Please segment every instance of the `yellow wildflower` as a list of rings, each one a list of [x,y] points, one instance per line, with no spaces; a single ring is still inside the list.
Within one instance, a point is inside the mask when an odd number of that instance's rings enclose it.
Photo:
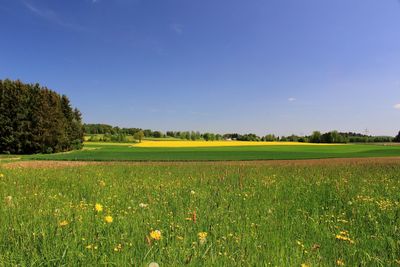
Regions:
[[[386,210],[391,209],[394,205],[395,207],[395,203],[394,203],[389,200],[378,200],[380,201],[376,201],[376,203],[381,210]]]
[[[122,250],[122,244],[118,244],[114,249],[115,252],[118,252]]]
[[[157,230],[153,230],[155,231],[151,231],[150,234],[150,238],[156,240],[160,240],[162,236],[161,231]]]
[[[200,232],[199,234],[198,232],[198,237],[200,244],[204,244],[206,241],[207,235],[209,235],[205,232]]]
[[[342,259],[338,259],[336,262],[336,265],[339,266],[344,266],[345,265],[343,260]]]
[[[96,203],[95,206],[95,210],[98,212],[102,212],[103,210],[103,205],[102,205],[98,203]]]
[[[113,221],[113,217],[109,215],[104,217],[104,221],[107,223],[112,223]]]
[[[98,182],[100,183],[99,184],[101,187],[105,187],[106,185],[106,183],[102,180]]]
[[[304,263],[303,264],[302,262],[301,267],[310,267],[311,265]]]
[[[3,178],[4,176],[5,175],[0,173],[0,178]]]
[[[84,247],[89,250],[93,249],[97,250],[98,248],[99,247],[92,244],[90,244]]]
[[[334,237],[337,238],[335,239],[342,241],[346,241],[350,243],[351,244],[355,243],[354,242],[349,236],[349,235],[348,231],[340,231],[340,233]]]
[[[297,240],[296,242],[298,245],[304,249],[304,245],[301,241]]]
[[[64,220],[60,222],[59,221],[59,226],[62,227],[66,226],[70,223],[68,221]]]

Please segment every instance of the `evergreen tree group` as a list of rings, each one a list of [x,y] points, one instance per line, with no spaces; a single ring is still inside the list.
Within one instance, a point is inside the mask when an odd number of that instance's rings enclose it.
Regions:
[[[394,138],[393,142],[397,142],[400,143],[400,130],[399,132],[395,138]]]
[[[17,154],[49,153],[67,151],[74,149],[81,149],[83,140],[83,128],[81,120],[81,114],[78,109],[72,109],[69,99],[65,95],[61,95],[45,87],[42,87],[38,84],[25,84],[20,81],[7,80],[0,80],[0,153]]]

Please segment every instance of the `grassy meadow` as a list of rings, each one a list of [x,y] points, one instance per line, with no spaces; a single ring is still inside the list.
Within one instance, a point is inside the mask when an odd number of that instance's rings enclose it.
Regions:
[[[342,158],[367,157],[387,157],[400,156],[400,146],[359,144],[335,145],[299,143],[263,142],[212,142],[190,141],[175,141],[145,141],[141,144],[133,145],[130,143],[98,143],[86,142],[83,150],[64,153],[25,156],[24,159],[61,160],[108,161],[218,161],[241,160],[256,160],[299,159]]]
[[[50,161],[47,168],[25,168],[4,164],[0,164],[0,219],[0,266],[147,266],[153,261],[162,266],[395,266],[400,263],[400,176],[400,163],[394,160],[363,163],[350,163],[345,160],[330,163],[298,163],[294,162],[278,163],[269,162],[139,163],[99,163],[95,165],[60,167],[54,168]]]

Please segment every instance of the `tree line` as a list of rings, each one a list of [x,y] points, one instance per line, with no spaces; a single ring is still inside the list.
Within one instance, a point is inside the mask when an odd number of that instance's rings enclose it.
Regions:
[[[244,134],[232,133],[223,134],[209,133],[201,133],[197,131],[167,131],[164,133],[160,131],[153,131],[149,129],[133,128],[125,128],[115,127],[105,124],[84,124],[85,134],[90,136],[88,140],[91,141],[106,141],[123,142],[137,140],[141,140],[144,138],[172,138],[186,140],[202,140],[209,141],[226,140],[249,141],[271,141],[294,142],[323,143],[369,143],[400,142],[400,131],[398,137],[382,136],[373,136],[350,132],[343,132],[333,131],[322,133],[319,131],[315,131],[310,135],[301,136],[295,135],[283,136],[279,136],[272,134],[268,134],[264,136],[259,136],[253,133]]]
[[[25,84],[18,80],[14,81],[6,79],[0,81],[0,153],[13,154],[25,154],[58,152],[81,148],[83,140],[83,131],[81,114],[77,108],[73,109],[67,96],[59,94],[49,89],[38,84]]]
[[[380,143],[391,142],[395,141],[395,138],[388,136],[375,136],[360,134],[361,133],[346,132],[344,133],[336,131],[327,132],[322,134],[322,133],[318,131],[314,131],[311,136],[308,137],[310,143],[316,143]]]

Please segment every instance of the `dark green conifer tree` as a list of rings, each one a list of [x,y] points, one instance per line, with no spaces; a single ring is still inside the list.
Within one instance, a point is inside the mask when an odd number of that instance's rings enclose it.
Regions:
[[[81,115],[77,109],[73,110],[69,100],[66,96],[61,96],[55,92],[37,84],[25,84],[19,81],[4,80],[0,80],[0,153],[25,154],[58,152],[81,148],[83,140],[83,129]]]

